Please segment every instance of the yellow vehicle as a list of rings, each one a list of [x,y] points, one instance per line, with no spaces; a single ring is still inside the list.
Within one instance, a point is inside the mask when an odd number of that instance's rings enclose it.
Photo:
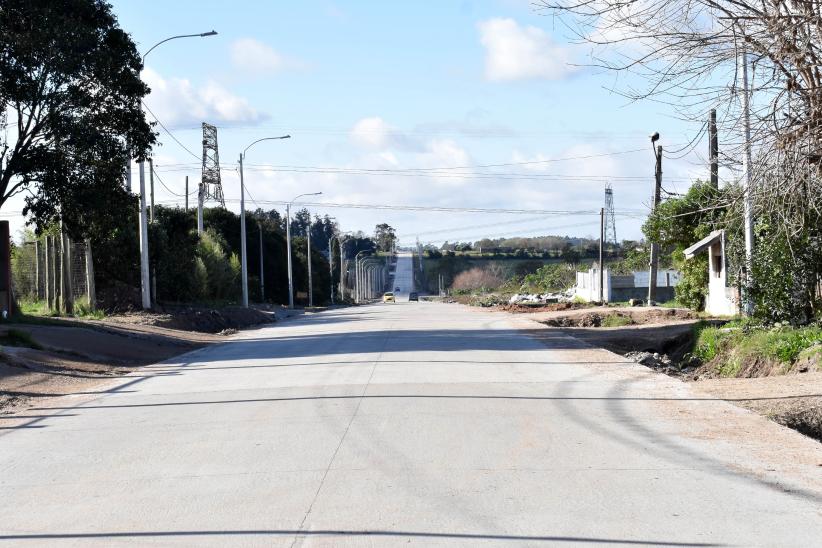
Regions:
[[[396,302],[394,293],[390,292],[386,292],[383,296],[383,302],[385,303],[392,302],[390,303],[394,303]]]

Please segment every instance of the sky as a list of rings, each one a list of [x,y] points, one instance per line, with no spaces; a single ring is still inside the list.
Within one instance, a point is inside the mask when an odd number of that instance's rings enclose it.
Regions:
[[[153,90],[145,102],[158,125],[160,145],[154,153],[156,203],[183,205],[186,174],[193,193],[200,178],[201,122],[217,125],[223,188],[228,208],[239,212],[238,156],[255,139],[290,134],[292,139],[256,143],[245,155],[246,208],[285,209],[270,202],[286,202],[303,193],[323,192],[307,199],[313,214],[334,216],[343,231],[373,232],[375,223],[387,222],[397,230],[402,244],[476,240],[480,238],[552,234],[597,237],[606,182],[613,186],[618,239],[638,239],[653,187],[654,159],[649,136],[657,130],[662,136],[659,143],[672,152],[663,164],[663,187],[670,192],[683,192],[694,178],[707,175],[704,139],[690,155],[678,153],[701,129],[678,120],[670,107],[652,102],[633,103],[609,89],[639,84],[624,76],[592,68],[587,46],[571,41],[567,29],[552,17],[536,12],[528,0],[427,0],[412,2],[302,0],[298,2],[270,1],[115,0],[111,3],[121,26],[131,34],[141,53],[168,36],[217,30],[217,36],[175,40],[162,44],[147,56],[142,77]],[[522,210],[515,213],[401,210],[396,206]],[[338,207],[350,204],[388,206],[393,209]]]

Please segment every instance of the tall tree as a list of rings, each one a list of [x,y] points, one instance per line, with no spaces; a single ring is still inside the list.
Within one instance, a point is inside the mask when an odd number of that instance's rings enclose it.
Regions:
[[[115,224],[122,211],[119,207],[128,207],[128,194],[122,183],[130,157],[143,158],[156,138],[140,107],[141,100],[150,91],[140,78],[142,61],[130,36],[119,27],[110,5],[102,0],[0,0],[0,108],[11,113],[14,142],[0,142],[0,208],[14,195],[28,191],[24,213],[31,213],[36,226],[41,229],[59,219],[63,220],[69,232],[77,236],[84,235],[95,225]]]
[[[377,246],[380,251],[391,251],[397,238],[396,236],[395,229],[386,223],[382,223],[375,226],[375,239]]]

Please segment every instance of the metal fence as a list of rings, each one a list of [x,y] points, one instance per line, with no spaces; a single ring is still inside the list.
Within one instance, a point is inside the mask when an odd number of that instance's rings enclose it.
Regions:
[[[12,252],[12,288],[14,297],[18,302],[22,300],[43,302],[47,309],[71,312],[76,301],[93,309],[96,305],[93,265],[90,246],[85,242],[73,242],[67,237],[45,235],[35,239],[30,239],[16,245]]]

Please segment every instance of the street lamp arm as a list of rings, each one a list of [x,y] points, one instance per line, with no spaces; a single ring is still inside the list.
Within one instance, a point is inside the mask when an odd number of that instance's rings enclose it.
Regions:
[[[267,137],[259,139],[255,141],[250,144],[243,150],[242,155],[244,157],[247,150],[253,146],[253,145],[262,141],[271,140],[289,139],[292,136],[288,135],[283,135],[285,136],[271,137]]]
[[[142,56],[142,60],[144,61],[148,54],[154,49],[160,45],[164,43],[175,39],[195,37],[206,37],[215,35],[219,34],[214,30],[202,33],[181,35],[173,36],[160,41],[147,50]]]
[[[298,199],[305,196],[313,196],[320,195],[323,193],[321,192],[316,192],[314,193],[307,193],[301,194],[292,199],[289,203],[289,205],[292,204]]]

